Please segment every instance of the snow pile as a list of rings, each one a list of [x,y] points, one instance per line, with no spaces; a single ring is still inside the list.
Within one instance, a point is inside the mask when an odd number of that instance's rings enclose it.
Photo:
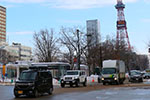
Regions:
[[[54,78],[53,79],[53,85],[60,85],[60,81],[59,81]]]
[[[96,75],[90,75],[92,76],[88,76],[87,79],[87,83],[96,82],[98,82],[98,77],[100,76]]]

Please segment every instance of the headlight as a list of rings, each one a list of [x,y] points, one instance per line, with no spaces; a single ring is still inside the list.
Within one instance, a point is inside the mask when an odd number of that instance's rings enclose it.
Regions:
[[[104,78],[101,78],[101,80],[104,80]]]
[[[114,79],[115,80],[117,80],[116,76]]]

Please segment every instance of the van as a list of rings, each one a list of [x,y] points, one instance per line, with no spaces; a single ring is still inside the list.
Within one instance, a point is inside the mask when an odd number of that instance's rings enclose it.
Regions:
[[[26,70],[22,71],[18,81],[15,82],[14,93],[15,97],[17,98],[22,95],[26,95],[31,96],[38,97],[40,93],[45,93],[52,94],[53,88],[52,76],[50,72],[51,71],[45,70],[48,68],[44,67],[30,67],[29,70]]]

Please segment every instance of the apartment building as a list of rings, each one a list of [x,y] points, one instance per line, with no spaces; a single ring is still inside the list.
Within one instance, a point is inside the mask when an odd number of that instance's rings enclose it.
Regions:
[[[0,42],[6,42],[6,8],[2,6],[0,6]]]

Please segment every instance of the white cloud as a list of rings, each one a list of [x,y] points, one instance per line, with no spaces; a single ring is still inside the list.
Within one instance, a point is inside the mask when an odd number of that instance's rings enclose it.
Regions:
[[[71,9],[85,9],[90,8],[103,7],[103,6],[115,4],[117,0],[0,0],[0,1],[12,3],[42,3],[54,8],[58,8]],[[138,1],[136,0],[123,0],[123,2],[127,3],[129,2],[130,3]]]
[[[29,31],[21,31],[23,32],[19,31],[17,32],[8,32],[8,34],[12,34],[21,35],[26,35],[33,34],[35,32]]]

